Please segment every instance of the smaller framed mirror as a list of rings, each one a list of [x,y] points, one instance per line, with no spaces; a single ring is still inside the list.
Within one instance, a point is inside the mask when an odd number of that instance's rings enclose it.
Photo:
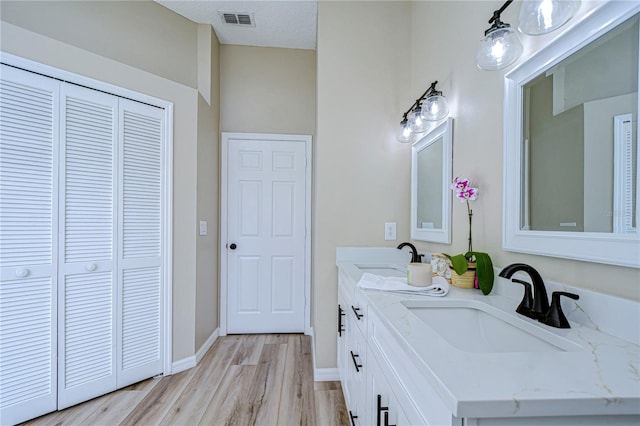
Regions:
[[[417,240],[451,244],[451,214],[452,192],[450,188],[452,177],[452,118],[448,119],[440,124],[413,145],[412,150],[411,177],[411,238]]]

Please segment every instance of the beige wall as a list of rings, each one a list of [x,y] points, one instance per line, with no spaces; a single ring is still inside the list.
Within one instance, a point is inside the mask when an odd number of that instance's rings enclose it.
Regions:
[[[503,267],[513,262],[526,262],[540,271],[544,279],[633,299],[640,300],[640,270],[636,269],[508,252],[501,249],[502,227],[502,140],[503,76],[507,70],[488,72],[477,69],[475,65],[475,51],[479,40],[487,26],[486,22],[497,5],[486,1],[413,2],[412,39],[425,42],[421,44],[413,43],[412,66],[413,93],[418,93],[424,89],[430,80],[438,79],[444,83],[442,89],[452,105],[452,115],[454,119],[454,174],[470,177],[480,190],[479,199],[473,203],[474,219],[474,249],[491,253],[495,267]],[[453,202],[453,245],[417,243],[418,248],[431,251],[462,252],[466,244],[465,208],[463,204]],[[526,58],[551,42],[561,31],[537,37],[523,37]],[[503,16],[503,22],[516,22],[518,8],[511,6]],[[585,3],[580,11],[581,15],[593,5]],[[459,31],[450,31],[453,24]],[[445,43],[441,34],[448,34]]]
[[[267,133],[314,134],[316,113],[316,52],[311,50],[224,45],[220,46],[220,74],[221,130],[225,132],[246,132]]]
[[[515,262],[526,262],[537,268],[545,279],[639,300],[640,270],[502,251],[502,121],[503,77],[506,71],[488,72],[479,70],[474,63],[477,44],[488,25],[486,21],[497,6],[488,1],[451,1],[377,2],[323,2],[319,4],[318,37],[318,123],[315,170],[314,287],[314,325],[317,367],[335,367],[336,246],[392,246],[383,237],[383,221],[398,221],[398,242],[408,239],[410,147],[395,143],[392,133],[404,111],[435,79],[449,101],[454,119],[454,174],[469,177],[480,190],[480,198],[474,202],[474,248],[491,253],[496,268]],[[453,241],[451,245],[415,242],[420,250],[455,253],[465,250],[468,232],[465,205],[453,202]],[[553,33],[544,36],[524,38],[526,57],[546,45],[558,35]],[[513,6],[503,14],[504,22],[516,22],[518,8]],[[581,14],[592,8],[590,4],[582,7]]]
[[[410,81],[410,34],[411,4],[407,2],[320,2],[318,6],[318,74],[317,87],[318,97],[317,136],[314,167],[315,183],[313,249],[313,267],[314,325],[316,367],[327,368],[336,366],[337,270],[335,264],[336,246],[394,246],[409,237],[409,217],[410,145],[396,143],[395,132],[402,114],[416,96],[408,90]],[[388,221],[397,221],[398,242],[384,241],[384,224]]]
[[[47,14],[40,14],[29,1],[15,3],[3,1],[1,5],[2,19],[0,49],[5,52],[71,72],[172,102],[174,106],[173,203],[173,360],[177,361],[194,355],[196,350],[196,235],[198,164],[217,168],[217,159],[209,155],[209,160],[201,163],[197,160],[198,148],[209,149],[205,143],[199,144],[199,128],[199,105],[196,85],[197,63],[195,55],[183,56],[185,52],[196,51],[197,25],[177,15],[167,15],[165,8],[153,2],[120,2],[114,10],[107,6],[89,10],[81,3],[60,4],[61,10],[57,12],[55,7],[47,5]],[[100,42],[85,44],[80,39],[91,39],[102,33]],[[142,27],[158,37],[138,37]],[[164,42],[174,34],[179,46]],[[143,52],[146,56],[144,66],[138,63]],[[143,21],[154,22],[153,28],[149,25],[139,25]],[[53,22],[45,25],[41,22],[44,17]],[[82,13],[83,21],[79,23],[77,13]],[[73,36],[75,42],[70,44],[66,38]],[[214,276],[208,282],[217,281]]]
[[[196,39],[195,24],[183,17],[149,0],[125,1],[6,1],[2,0],[1,5],[2,20],[31,30],[60,41],[171,80],[195,88],[196,86]]]
[[[196,280],[195,341],[196,350],[202,346],[219,325],[218,316],[218,215],[219,208],[218,181],[219,113],[219,44],[217,38],[210,25],[198,24],[198,31],[198,87],[199,91],[198,102],[197,188],[197,221],[206,221],[208,225],[208,232],[206,236],[197,236]]]

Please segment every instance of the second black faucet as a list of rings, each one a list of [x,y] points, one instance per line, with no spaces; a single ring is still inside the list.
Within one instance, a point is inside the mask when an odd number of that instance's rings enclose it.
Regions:
[[[412,257],[411,262],[414,263],[420,263],[421,261],[420,255],[418,253],[416,247],[412,244],[408,242],[403,242],[397,246],[398,249],[402,249],[404,247],[408,247],[410,248],[412,253]]]

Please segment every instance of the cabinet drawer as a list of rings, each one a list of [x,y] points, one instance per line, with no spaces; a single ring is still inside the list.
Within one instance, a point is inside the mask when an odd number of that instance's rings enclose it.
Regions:
[[[368,349],[365,338],[357,328],[354,326],[348,340],[348,348],[346,352],[346,368],[348,377],[349,397],[348,409],[358,416],[355,425],[367,425],[368,423],[366,408],[366,398],[365,394],[366,388],[366,376],[369,366],[368,353]]]
[[[443,426],[456,425],[458,421],[445,406],[436,392],[427,381],[422,374],[401,347],[399,342],[392,332],[387,329],[372,308],[369,312],[369,331],[368,338],[370,359],[375,357],[390,384],[399,403],[409,420],[423,424]]]

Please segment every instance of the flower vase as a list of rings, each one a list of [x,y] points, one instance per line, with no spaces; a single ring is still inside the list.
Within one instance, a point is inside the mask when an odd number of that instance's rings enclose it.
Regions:
[[[469,262],[467,271],[461,275],[456,273],[452,266],[450,266],[451,272],[451,284],[456,287],[460,288],[464,288],[471,289],[475,287],[476,263]]]

